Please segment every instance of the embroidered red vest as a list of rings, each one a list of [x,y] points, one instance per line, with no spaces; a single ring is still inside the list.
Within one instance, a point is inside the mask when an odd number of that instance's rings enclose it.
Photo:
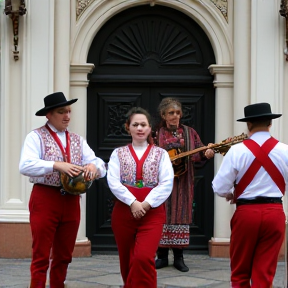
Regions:
[[[63,161],[63,156],[61,151],[59,147],[45,126],[39,128],[34,130],[39,136],[41,143],[41,151],[42,159],[48,161]],[[70,147],[71,159],[71,163],[82,166],[82,144],[81,137],[74,133],[69,133],[71,142]],[[53,186],[61,186],[60,179],[60,174],[58,171],[54,171],[50,174],[47,174],[43,176],[39,177],[30,177],[29,180],[32,183],[38,183]]]
[[[142,167],[142,175],[143,187],[154,187],[158,185],[158,178],[160,161],[163,153],[165,150],[156,146],[152,146],[150,151],[145,160]],[[123,146],[118,149],[118,156],[120,164],[120,172],[121,178],[120,180],[122,184],[137,187],[137,164],[134,159],[130,151],[129,146]]]

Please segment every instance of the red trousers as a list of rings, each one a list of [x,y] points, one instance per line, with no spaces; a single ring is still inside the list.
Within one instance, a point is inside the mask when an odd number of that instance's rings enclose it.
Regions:
[[[231,269],[231,287],[236,288],[246,288],[250,287],[257,288],[271,288],[276,271],[279,252],[284,239],[285,229],[285,217],[282,204],[251,204],[238,206],[231,220],[231,236],[230,247]]]
[[[80,209],[79,196],[67,194],[61,195],[59,187],[55,187],[36,184],[33,188],[29,202],[30,218],[30,223],[32,234],[32,260],[30,269],[31,271],[31,288],[45,288],[46,276],[50,260],[51,250],[52,248],[52,260],[50,270],[50,288],[63,288],[66,277],[68,265],[72,260],[72,253],[74,248],[80,221]]]
[[[165,209],[163,204],[156,208],[150,209],[140,220],[136,220],[131,213],[130,207],[120,201],[116,201],[112,214],[112,227],[117,245],[119,254],[120,268],[125,288],[157,288],[157,275],[155,267],[155,256],[162,233],[163,225],[166,219]]]

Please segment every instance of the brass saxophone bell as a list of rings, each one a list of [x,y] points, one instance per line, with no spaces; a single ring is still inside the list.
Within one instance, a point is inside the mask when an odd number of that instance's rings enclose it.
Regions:
[[[93,182],[93,180],[89,181],[85,180],[84,176],[84,172],[81,172],[81,173],[74,177],[71,177],[65,173],[61,173],[60,178],[62,186],[64,191],[70,194],[77,195],[85,193],[91,186]]]

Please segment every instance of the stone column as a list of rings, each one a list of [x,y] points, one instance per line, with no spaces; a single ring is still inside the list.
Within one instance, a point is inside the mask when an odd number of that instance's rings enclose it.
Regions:
[[[70,4],[71,0],[62,0],[60,1],[55,1],[55,36],[54,49],[55,53],[54,62],[54,92],[60,91],[63,92],[67,99],[70,99],[69,91],[70,67]]]
[[[235,0],[234,3],[234,62],[234,116],[233,120],[234,128],[234,133],[240,134],[245,131],[246,133],[246,124],[238,122],[236,120],[244,117],[244,107],[250,104],[251,92],[251,68],[250,64],[251,60],[251,7],[251,0]]]
[[[89,82],[87,79],[87,74],[91,73],[94,68],[94,64],[84,63],[86,64],[70,64],[70,99],[78,98],[78,100],[72,107],[72,116],[70,126],[72,131],[86,138],[87,116],[87,87]],[[82,194],[81,199],[81,219],[80,226],[78,232],[76,244],[73,255],[76,257],[85,256],[91,256],[91,243],[86,236],[86,194]]]
[[[287,79],[284,78],[284,69],[285,59],[283,53],[283,48],[285,44],[285,36],[282,24],[283,17],[279,15],[280,1],[251,1],[251,29],[251,53],[251,103],[260,102],[267,102],[271,104],[272,112],[277,113],[285,113],[284,106],[284,102],[282,88]],[[285,131],[283,118],[272,121],[271,132],[273,136],[282,140],[283,131]],[[282,129],[283,129],[281,132],[281,125],[284,125]],[[241,23],[243,24],[243,19]]]
[[[211,73],[215,75],[216,99],[216,113],[219,113],[219,117],[216,116],[216,136],[221,135],[221,128],[224,127],[226,132],[231,134],[223,136],[222,140],[229,136],[235,136],[247,131],[245,124],[237,123],[236,119],[243,117],[243,107],[249,104],[250,94],[250,50],[251,46],[250,39],[251,0],[235,0],[233,9],[234,25],[234,71],[227,74],[228,70],[213,65],[210,68]],[[235,209],[235,205],[229,205],[226,200],[215,195],[215,207],[214,230],[214,236],[210,243],[210,255],[213,257],[229,257],[230,227],[230,220]],[[216,175],[222,161],[221,157],[217,156],[215,160],[215,173]],[[226,77],[230,74],[231,79],[230,86],[224,85],[225,81],[224,76]]]
[[[209,68],[211,74],[214,75],[214,86],[216,89],[215,93],[216,99],[216,106],[215,133],[216,137],[215,142],[220,142],[230,136],[233,136],[233,123],[234,119],[233,102],[233,65],[211,65]],[[229,205],[225,200],[216,195],[215,194],[214,217],[214,236],[209,243],[209,253],[211,257],[229,257],[230,226],[229,223],[234,210],[233,205]],[[216,174],[220,166],[223,156],[219,155],[215,155],[214,164],[215,162],[215,174]]]

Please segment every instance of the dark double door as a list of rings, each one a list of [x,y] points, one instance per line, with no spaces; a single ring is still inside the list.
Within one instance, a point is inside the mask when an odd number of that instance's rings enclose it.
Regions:
[[[157,109],[159,103],[165,97],[174,97],[179,99],[183,106],[183,123],[196,129],[204,144],[214,141],[215,100],[214,96],[213,80],[208,70],[209,65],[215,63],[213,52],[207,37],[199,26],[184,14],[163,6],[151,7],[147,5],[129,9],[119,14],[107,22],[98,33],[92,43],[88,56],[87,63],[95,63],[95,69],[89,78],[90,82],[87,91],[87,139],[89,144],[98,156],[107,163],[114,148],[125,145],[131,141],[130,137],[124,130],[125,115],[132,106],[141,106],[149,111],[156,123],[159,119]],[[113,196],[108,187],[106,179],[101,179],[94,182],[87,194],[87,235],[92,243],[92,250],[117,250],[111,228],[111,214],[113,207]],[[196,185],[193,209],[194,220],[191,224],[191,236],[189,249],[206,249],[213,232],[214,197],[211,187],[214,171],[212,159],[204,167],[196,171],[195,181]]]

